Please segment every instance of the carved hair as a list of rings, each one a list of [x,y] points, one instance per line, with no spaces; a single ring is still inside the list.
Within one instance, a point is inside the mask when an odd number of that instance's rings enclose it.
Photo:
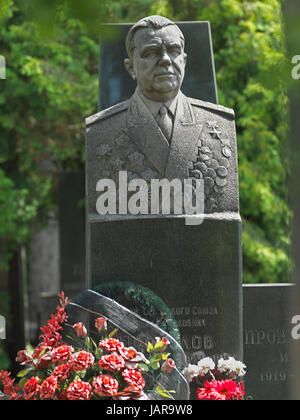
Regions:
[[[126,38],[126,46],[128,57],[132,58],[135,47],[134,38],[135,35],[138,30],[143,29],[152,28],[158,30],[168,26],[174,26],[178,29],[182,43],[183,48],[184,47],[185,41],[184,37],[181,31],[177,25],[169,19],[158,15],[146,17],[137,22],[129,31]]]

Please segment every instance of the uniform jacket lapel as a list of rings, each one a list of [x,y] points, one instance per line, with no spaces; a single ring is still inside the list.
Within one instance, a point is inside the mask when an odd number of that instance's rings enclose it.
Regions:
[[[159,127],[153,116],[144,103],[136,91],[131,99],[127,115],[127,126],[129,137],[138,147],[159,173],[161,177],[164,177],[165,171],[167,164],[169,153],[169,144]]]
[[[195,120],[195,117],[191,106],[187,98],[180,92],[179,93],[178,102],[170,151],[165,174],[165,177],[170,180],[177,178],[182,180],[188,178],[189,174],[189,169],[192,169],[192,163],[197,155],[197,147],[199,138],[203,127],[203,123]]]

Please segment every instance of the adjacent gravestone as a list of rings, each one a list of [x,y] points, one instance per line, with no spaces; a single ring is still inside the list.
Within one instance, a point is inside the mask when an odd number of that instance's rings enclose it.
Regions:
[[[84,172],[78,171],[76,172],[63,172],[59,174],[59,237],[60,259],[60,287],[69,297],[73,297],[80,293],[85,287],[85,210],[84,202],[85,196],[85,187]]]
[[[139,215],[98,215],[96,209],[97,194],[96,187],[98,179],[111,176],[112,172],[127,168],[127,163],[119,157],[115,149],[120,149],[124,156],[133,145],[134,135],[127,135],[121,114],[126,109],[127,103],[91,117],[87,120],[87,164],[86,168],[87,188],[87,277],[88,287],[95,288],[100,284],[110,282],[126,282],[146,287],[160,297],[170,309],[179,326],[182,346],[191,362],[195,362],[205,355],[217,358],[226,354],[242,359],[242,292],[241,269],[241,222],[238,207],[237,161],[233,111],[215,105],[217,99],[209,23],[205,22],[180,23],[186,39],[186,48],[189,58],[183,93],[208,102],[196,102],[203,111],[201,115],[203,122],[197,122],[188,110],[194,104],[185,102],[188,116],[181,124],[187,131],[178,138],[178,148],[183,147],[188,140],[195,139],[197,148],[184,149],[186,153],[200,153],[192,157],[195,167],[190,166],[200,178],[207,177],[206,194],[213,190],[220,199],[220,205],[211,197],[209,210],[203,221],[203,215],[189,216],[194,226],[187,226],[185,216]],[[130,26],[114,25],[114,29],[122,35],[114,47],[111,43],[101,45],[100,90],[100,108],[107,107],[132,95],[134,86],[126,75],[122,65],[127,53],[120,53],[120,45],[124,45],[124,35]],[[141,152],[133,151],[128,161],[136,171],[146,161]],[[182,161],[180,152],[171,144],[171,155],[177,163]],[[135,125],[132,116],[138,108],[133,108],[128,118],[131,130]],[[149,130],[135,130],[136,136],[149,135]],[[151,179],[156,177],[148,168],[142,175]],[[112,113],[118,117],[113,121],[106,118]],[[147,122],[140,116],[138,124]],[[133,298],[131,310],[137,306]],[[189,130],[193,126],[195,130],[193,135]],[[147,318],[147,311],[141,315]],[[114,131],[120,133],[115,137]],[[227,184],[227,173],[230,179]]]
[[[49,217],[49,223],[46,228],[35,232],[32,235],[30,246],[30,262],[29,266],[30,274],[30,283],[29,304],[30,310],[28,314],[29,322],[29,332],[30,338],[33,342],[40,336],[40,319],[43,318],[43,306],[40,299],[41,294],[45,292],[55,294],[59,291],[60,287],[59,280],[59,231],[57,218],[52,213]]]
[[[288,284],[263,284],[261,285],[244,285],[243,289],[244,297],[244,361],[247,367],[246,384],[246,393],[248,397],[257,400],[286,400],[290,398],[292,381],[294,373],[292,363],[290,350],[293,339],[292,334],[292,319],[294,315],[290,303],[291,293],[295,292],[295,286]]]

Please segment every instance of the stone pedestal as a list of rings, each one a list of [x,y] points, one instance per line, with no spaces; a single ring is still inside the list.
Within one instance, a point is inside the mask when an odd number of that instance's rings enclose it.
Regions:
[[[186,226],[184,217],[147,217],[101,218],[95,217],[89,219],[89,246],[88,263],[90,287],[92,288],[103,282],[116,281],[130,282],[147,287],[160,297],[170,309],[177,322],[181,335],[181,343],[190,361],[196,361],[205,355],[218,357],[226,353],[241,359],[242,326],[241,322],[242,300],[241,265],[241,221],[237,214],[208,215],[202,224],[195,226]],[[147,318],[147,313],[141,313],[141,315]]]

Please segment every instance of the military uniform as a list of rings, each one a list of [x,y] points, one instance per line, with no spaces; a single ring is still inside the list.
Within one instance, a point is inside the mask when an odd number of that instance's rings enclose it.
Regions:
[[[101,178],[109,178],[118,183],[119,171],[127,171],[129,180],[140,177],[150,183],[152,179],[165,179],[171,180],[177,178],[181,180],[189,178],[204,179],[205,193],[205,212],[238,212],[238,190],[237,157],[234,110],[225,107],[195,99],[189,98],[179,92],[176,113],[174,121],[172,139],[169,143],[152,115],[136,90],[131,99],[113,106],[86,119],[87,129],[87,182],[89,202],[89,214],[96,213],[95,204],[97,199],[96,184]]]

